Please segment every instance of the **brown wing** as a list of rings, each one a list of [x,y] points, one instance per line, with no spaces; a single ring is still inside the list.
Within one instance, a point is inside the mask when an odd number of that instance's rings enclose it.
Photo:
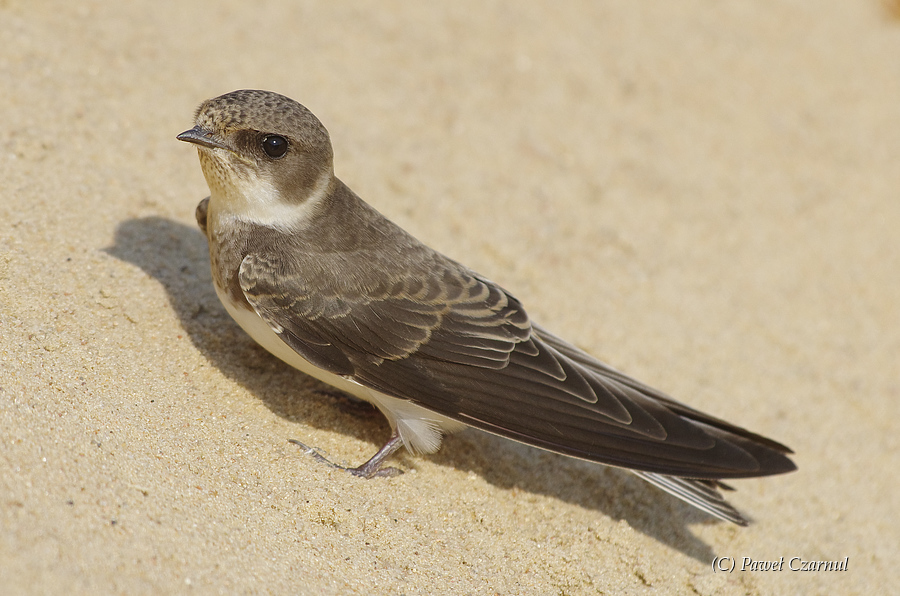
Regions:
[[[428,278],[408,276],[379,281],[364,291],[352,285],[327,290],[330,284],[313,276],[291,273],[273,259],[250,255],[245,258],[240,269],[241,288],[252,306],[292,348],[309,360],[336,374],[356,376],[362,368],[416,356],[433,358],[464,365],[499,369],[507,365],[510,352],[531,334],[529,321],[518,303],[503,292],[471,275],[449,269]]]
[[[348,272],[347,264],[323,262],[325,255],[316,255],[316,264],[295,262],[288,264],[254,255],[245,258],[240,271],[241,286],[252,307],[292,348],[316,365],[393,396],[404,398],[475,427],[550,450],[598,462],[660,474],[713,479],[767,475],[795,470],[784,446],[694,410],[610,368],[553,335],[534,328],[520,303],[503,289],[433,252],[421,266],[391,273],[375,265],[369,274],[352,271],[343,284],[334,278],[332,271]]]

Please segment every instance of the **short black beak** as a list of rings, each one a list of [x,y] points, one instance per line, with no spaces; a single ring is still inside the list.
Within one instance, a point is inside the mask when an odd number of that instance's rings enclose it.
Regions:
[[[209,148],[230,149],[215,137],[217,136],[214,133],[206,130],[199,126],[195,127],[180,134],[175,137],[179,140],[195,144]]]

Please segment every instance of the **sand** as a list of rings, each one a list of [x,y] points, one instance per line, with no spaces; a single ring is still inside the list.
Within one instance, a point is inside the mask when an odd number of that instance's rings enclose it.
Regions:
[[[874,594],[891,592],[900,543],[897,421],[900,417],[900,17],[897,2],[568,2],[347,3],[325,2],[46,2],[0,1],[0,591],[4,594]],[[194,207],[207,193],[194,148],[176,141],[202,99],[247,86],[282,92],[309,106],[332,132],[338,175],[370,203],[423,240],[502,284],[525,303],[534,319],[614,365],[690,404],[791,445],[800,469],[792,475],[734,482],[733,502],[756,521],[747,529],[713,521],[623,471],[559,457],[471,430],[449,437],[436,456],[399,455],[400,478],[363,481],[322,466],[287,441],[293,438],[318,447],[338,462],[361,463],[387,436],[386,423],[261,351],[227,316],[212,291],[205,242],[193,220]],[[847,571],[791,572],[793,558],[848,561]],[[781,571],[740,571],[742,557],[785,562]],[[737,559],[735,571],[713,573],[714,556]]]

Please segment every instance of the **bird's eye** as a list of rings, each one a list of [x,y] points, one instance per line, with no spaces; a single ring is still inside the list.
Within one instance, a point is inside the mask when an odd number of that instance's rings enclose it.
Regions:
[[[287,151],[288,147],[288,141],[284,137],[276,135],[266,135],[262,141],[262,148],[269,157],[276,159],[283,157]]]

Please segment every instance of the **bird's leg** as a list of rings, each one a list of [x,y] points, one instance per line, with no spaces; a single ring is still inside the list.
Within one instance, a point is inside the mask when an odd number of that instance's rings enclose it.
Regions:
[[[378,476],[390,477],[402,474],[402,471],[393,467],[388,467],[382,468],[382,463],[404,445],[398,432],[394,431],[388,441],[365,463],[355,468],[348,469],[349,472],[355,475],[367,478]]]
[[[393,467],[381,467],[384,461],[399,449],[403,444],[398,432],[394,431],[388,441],[365,463],[357,467],[352,468],[333,463],[322,455],[317,450],[291,438],[289,442],[296,444],[318,461],[326,464],[333,468],[346,471],[354,475],[366,478],[381,477],[391,477],[399,475],[402,471]]]

